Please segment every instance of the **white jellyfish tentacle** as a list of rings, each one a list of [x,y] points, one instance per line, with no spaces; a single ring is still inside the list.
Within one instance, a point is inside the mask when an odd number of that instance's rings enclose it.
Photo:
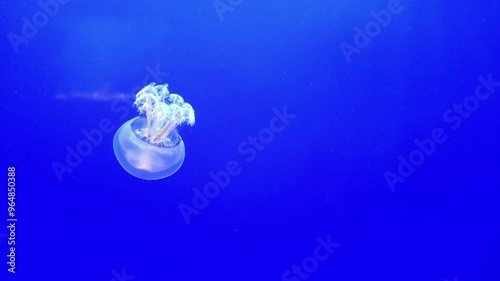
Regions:
[[[191,126],[195,124],[195,115],[193,107],[188,103],[179,95],[174,93],[170,93],[168,89],[168,84],[158,85],[151,83],[139,91],[136,95],[136,99],[134,103],[140,114],[144,114],[147,120],[143,135],[144,139],[153,144],[160,144],[166,142],[170,133],[174,131],[178,126],[186,123]]]
[[[184,102],[184,100],[180,95],[173,93],[168,96],[168,100],[171,104],[175,104],[182,105]]]

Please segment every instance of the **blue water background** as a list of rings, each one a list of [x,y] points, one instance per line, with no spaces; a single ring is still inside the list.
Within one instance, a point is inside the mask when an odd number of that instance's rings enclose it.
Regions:
[[[400,1],[403,10],[348,62],[339,45],[343,42],[354,45],[355,27],[363,28],[374,18],[369,12],[387,9],[387,1],[244,1],[219,17],[212,1],[72,1],[63,5],[29,41],[14,48],[7,36],[11,32],[22,35],[23,17],[31,18],[41,7],[34,1],[4,1],[0,2],[2,130],[2,170],[15,165],[17,181],[16,208],[16,274],[7,273],[7,230],[0,231],[0,272],[13,280],[120,280],[116,274],[124,272],[133,280],[305,280],[285,272],[312,255],[320,239],[329,239],[341,245],[309,275],[307,280],[384,280],[389,281],[500,280],[500,226],[499,125],[500,87],[454,130],[442,114],[475,92],[480,76],[500,81],[499,1]],[[117,163],[112,146],[113,133],[122,123],[136,115],[131,106],[136,89],[150,82],[169,83],[171,91],[181,94],[196,109],[196,125],[179,129],[186,145],[186,159],[181,169],[174,175],[161,181],[144,181],[131,176]],[[187,223],[179,210],[180,203],[193,206],[193,188],[200,190],[212,180],[208,173],[223,171],[229,161],[237,161],[242,171]],[[397,173],[400,155],[405,158],[417,148],[414,141],[429,138],[437,127],[443,129],[447,137],[404,182],[389,186],[383,173]],[[101,120],[110,120],[113,128],[71,171],[58,178],[53,167],[55,162],[64,164],[68,147],[73,148],[87,139],[81,131],[98,129]],[[267,127],[277,111],[285,110],[295,116],[254,158],[239,152],[238,146]],[[7,190],[0,195],[2,213],[7,220]],[[150,74],[156,70],[162,73],[159,80]]]

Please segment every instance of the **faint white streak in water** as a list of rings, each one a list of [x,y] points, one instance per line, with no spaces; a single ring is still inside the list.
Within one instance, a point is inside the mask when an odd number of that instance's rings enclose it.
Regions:
[[[99,102],[120,101],[129,101],[134,99],[135,94],[131,93],[127,94],[128,93],[113,91],[108,83],[98,90],[94,91],[77,91],[69,93],[59,93],[54,96],[54,100],[65,101],[70,101],[74,100],[85,101]]]
[[[134,98],[134,95],[127,94],[122,92],[111,93],[107,93],[98,91],[92,92],[76,92],[68,94],[56,94],[54,97],[55,100],[67,101],[72,100],[97,101],[95,102],[107,102],[117,100],[130,100]]]

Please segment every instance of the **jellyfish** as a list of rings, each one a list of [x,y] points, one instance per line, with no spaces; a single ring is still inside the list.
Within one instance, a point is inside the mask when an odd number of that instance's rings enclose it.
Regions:
[[[124,123],[116,132],[113,139],[113,147],[116,158],[125,171],[138,178],[146,180],[156,180],[168,177],[177,172],[184,162],[185,154],[185,145],[177,130],[178,126],[185,124],[194,125],[195,121],[194,109],[180,95],[168,92],[168,84],[158,85],[151,83],[138,92],[134,104],[138,108],[139,116],[131,119]]]

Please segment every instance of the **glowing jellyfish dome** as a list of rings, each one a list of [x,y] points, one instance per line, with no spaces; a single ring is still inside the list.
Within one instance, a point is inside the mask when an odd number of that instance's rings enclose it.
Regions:
[[[156,180],[166,178],[177,172],[184,162],[185,154],[185,145],[177,130],[178,126],[186,123],[192,126],[195,122],[194,108],[179,95],[169,92],[167,84],[159,85],[152,83],[138,92],[134,104],[141,115],[124,123],[114,135],[113,144],[114,153],[121,166],[130,174],[138,178],[146,180]]]

